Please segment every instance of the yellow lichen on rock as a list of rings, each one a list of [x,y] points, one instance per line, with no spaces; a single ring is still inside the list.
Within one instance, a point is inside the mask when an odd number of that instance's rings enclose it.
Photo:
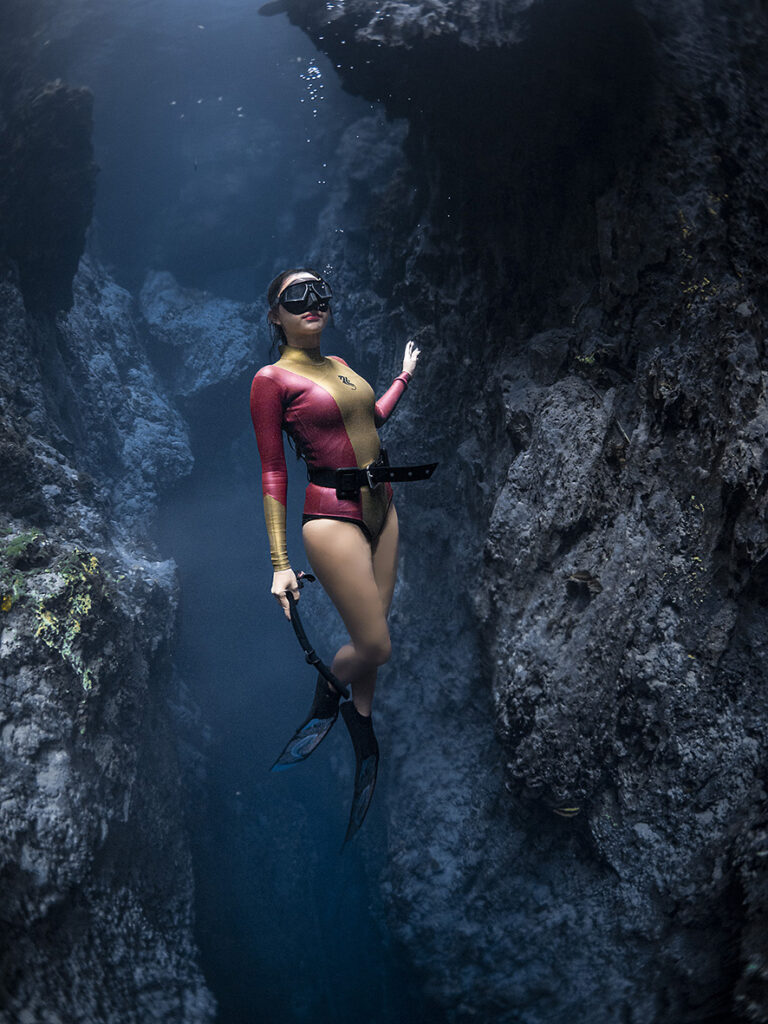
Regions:
[[[75,548],[60,564],[58,570],[65,587],[52,597],[40,599],[35,609],[37,625],[34,635],[63,659],[78,675],[84,690],[89,691],[95,680],[94,666],[88,662],[79,646],[84,625],[94,609],[94,588],[101,588],[103,578],[97,558],[89,553]]]

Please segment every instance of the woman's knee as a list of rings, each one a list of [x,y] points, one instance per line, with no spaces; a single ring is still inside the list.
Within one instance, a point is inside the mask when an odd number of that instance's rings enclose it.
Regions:
[[[355,645],[358,654],[366,661],[377,666],[382,666],[390,660],[391,654],[391,641],[388,632],[378,639]]]

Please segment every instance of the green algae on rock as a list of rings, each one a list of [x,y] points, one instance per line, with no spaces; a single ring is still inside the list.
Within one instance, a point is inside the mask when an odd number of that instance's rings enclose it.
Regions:
[[[100,660],[99,654],[85,652],[88,634],[92,631],[95,614],[106,597],[106,578],[95,555],[75,548],[61,559],[53,575],[54,589],[49,596],[40,598],[35,607],[37,622],[35,637],[57,653],[75,671],[85,692],[90,692],[98,675]]]

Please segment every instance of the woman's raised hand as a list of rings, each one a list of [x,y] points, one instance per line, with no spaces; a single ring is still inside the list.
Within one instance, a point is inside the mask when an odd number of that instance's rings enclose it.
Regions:
[[[420,350],[412,340],[409,340],[406,345],[403,363],[403,371],[413,375],[420,355]]]
[[[271,592],[283,609],[284,613],[289,620],[290,618],[290,609],[288,599],[286,595],[287,590],[291,592],[295,601],[298,601],[300,597],[300,592],[295,574],[292,568],[274,572]]]

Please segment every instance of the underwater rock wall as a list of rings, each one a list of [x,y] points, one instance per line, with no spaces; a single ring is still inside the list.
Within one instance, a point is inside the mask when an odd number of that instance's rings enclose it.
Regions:
[[[344,139],[336,184],[319,224],[314,263],[333,266],[337,318],[383,387],[395,373],[405,337],[417,335],[425,357],[384,437],[396,459],[442,461],[431,483],[398,488],[404,559],[392,620],[397,656],[383,674],[377,711],[389,812],[389,866],[382,882],[391,927],[449,1020],[494,1022],[766,1020],[765,533],[766,24],[761,4],[623,2],[287,2],[289,13],[331,55],[346,86],[408,119],[407,165],[397,158],[400,128],[384,143],[373,118]],[[0,1007],[9,1019],[209,1021],[213,1006],[194,964],[188,851],[182,835],[169,703],[180,699],[168,665],[177,593],[172,570],[138,543],[160,491],[191,467],[187,432],[173,401],[203,437],[206,414],[227,415],[249,372],[246,342],[253,311],[186,292],[164,273],[146,279],[140,324],[131,298],[88,259],[71,285],[90,213],[93,180],[88,96],[2,73],[4,150],[24,170],[51,110],[61,174],[44,197],[57,208],[28,239],[2,221],[2,613],[2,985]],[[0,213],[40,198],[15,192],[30,175],[0,178]],[[223,326],[231,344],[210,364],[207,344]],[[145,329],[168,393],[147,362]],[[26,4],[10,4],[30,37]]]
[[[171,681],[170,651],[176,628],[178,590],[173,563],[158,561],[142,539],[159,492],[191,468],[188,434],[148,363],[133,299],[85,256],[73,282],[91,212],[90,99],[61,85],[27,87],[19,91],[3,81],[3,149],[14,161],[0,185],[0,210],[14,209],[15,222],[4,221],[0,294],[0,506],[0,919],[0,1017],[3,1021],[206,1022],[215,1010],[198,968],[192,932],[192,876],[180,801],[181,788],[171,705],[184,704],[179,684]],[[49,111],[31,135],[25,111]],[[11,229],[31,222],[34,230]]]
[[[398,655],[382,682],[380,707],[390,798],[390,868],[384,881],[392,925],[450,1020],[636,1022],[768,1019],[766,915],[766,491],[768,482],[765,336],[767,21],[762,5],[623,3],[305,3],[288,0],[288,13],[332,56],[347,87],[409,119],[409,170],[394,177],[363,237],[334,242],[333,263],[346,294],[357,291],[344,327],[379,353],[417,333],[424,362],[386,437],[398,456],[441,458],[435,480],[397,493],[404,530],[403,575],[392,618]]]
[[[191,459],[185,432],[165,401],[133,335],[129,296],[83,262],[72,312],[56,322],[26,315],[19,291],[6,280],[0,303],[4,360],[0,373],[3,437],[0,453],[3,519],[0,525],[2,795],[0,799],[3,942],[0,1005],[8,1020],[56,1020],[203,1021],[212,1019],[212,1002],[194,963],[191,868],[179,800],[181,789],[171,704],[181,703],[177,682],[171,683],[170,652],[176,628],[177,584],[173,563],[157,561],[138,540],[160,483],[188,471]]]

